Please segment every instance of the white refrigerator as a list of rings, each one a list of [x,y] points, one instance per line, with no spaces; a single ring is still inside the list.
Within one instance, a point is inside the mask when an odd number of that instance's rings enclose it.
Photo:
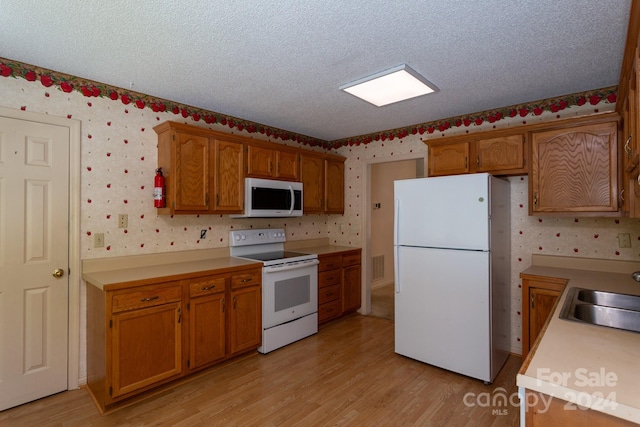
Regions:
[[[486,174],[463,175],[394,181],[394,189],[395,349],[396,353],[491,384],[507,358],[510,350],[510,195],[509,182]]]

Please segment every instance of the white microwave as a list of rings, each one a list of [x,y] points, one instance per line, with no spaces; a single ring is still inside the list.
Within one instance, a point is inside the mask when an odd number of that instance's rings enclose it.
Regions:
[[[303,192],[303,185],[299,182],[282,181],[276,180],[253,178],[245,178],[244,214],[240,215],[232,215],[232,217],[252,217],[256,218],[263,217],[291,217],[302,216]]]

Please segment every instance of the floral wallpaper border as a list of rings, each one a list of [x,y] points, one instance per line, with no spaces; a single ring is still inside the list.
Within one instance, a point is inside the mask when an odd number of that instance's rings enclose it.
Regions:
[[[23,78],[31,82],[39,81],[45,88],[54,86],[66,93],[74,91],[80,92],[86,97],[100,97],[122,102],[125,106],[131,104],[140,109],[148,108],[155,112],[170,112],[185,119],[189,118],[196,122],[203,121],[207,124],[218,124],[250,133],[258,133],[284,141],[293,141],[303,145],[316,146],[329,150],[350,146],[402,139],[410,135],[431,135],[435,133],[453,133],[465,128],[466,132],[486,130],[483,125],[511,121],[522,118],[536,117],[546,113],[557,113],[573,107],[596,106],[602,103],[615,105],[617,98],[617,86],[577,93],[460,116],[364,135],[332,141],[326,141],[210,111],[166,100],[69,75],[0,57],[0,76],[5,77]]]

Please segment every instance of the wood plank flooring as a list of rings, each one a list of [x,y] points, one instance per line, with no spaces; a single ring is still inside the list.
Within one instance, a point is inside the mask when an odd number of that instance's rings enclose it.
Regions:
[[[394,354],[394,323],[383,319],[356,314],[322,327],[318,334],[266,355],[257,354],[228,362],[193,379],[144,401],[103,416],[98,411],[84,389],[65,392],[0,413],[0,426],[290,426],[517,426],[519,421],[518,408],[513,406],[491,406],[486,404],[497,395],[510,397],[516,393],[515,378],[521,359],[512,355],[492,386]]]

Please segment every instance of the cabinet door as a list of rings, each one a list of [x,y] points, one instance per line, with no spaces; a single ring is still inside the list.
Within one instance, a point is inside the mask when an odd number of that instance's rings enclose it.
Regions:
[[[604,123],[532,133],[532,169],[530,179],[530,213],[557,212],[618,212],[617,175],[617,124],[613,122]]]
[[[118,313],[112,316],[111,339],[111,397],[115,398],[181,374],[182,359],[181,330],[181,302],[175,302],[152,307]]]
[[[250,286],[231,291],[230,323],[229,328],[230,350],[231,354],[239,353],[252,348],[257,348],[261,343],[262,326],[261,319],[261,305],[262,303],[260,286]]]
[[[219,140],[215,140],[213,181],[215,190],[215,199],[213,210],[218,213],[241,213],[243,209],[244,197],[243,155],[243,147],[241,143],[231,142]]]
[[[321,213],[324,211],[323,204],[324,178],[324,161],[321,157],[306,156],[302,155],[300,158],[301,166],[301,181],[303,184],[303,211],[305,214],[314,213]]]
[[[226,330],[225,315],[225,293],[222,292],[207,296],[191,299],[189,309],[190,313],[189,340],[190,346],[189,367],[193,370],[215,362],[224,358],[226,354],[226,345],[225,334]]]
[[[261,178],[271,178],[273,174],[274,151],[270,149],[262,147],[250,145],[247,145],[247,176]]]
[[[343,290],[342,299],[343,305],[342,309],[343,313],[354,311],[360,308],[361,304],[361,267],[359,264],[347,267],[343,267]]]
[[[551,313],[558,298],[562,293],[568,282],[566,279],[551,277],[533,276],[521,274],[522,284],[522,358],[526,357],[530,349],[541,332],[545,322]]]
[[[429,164],[429,176],[436,176],[469,173],[469,143],[466,142],[442,145],[429,146],[428,162]]]
[[[276,178],[284,180],[298,181],[300,168],[299,161],[299,156],[297,153],[282,151],[276,151]]]
[[[209,138],[176,132],[173,147],[174,151],[173,182],[169,187],[171,192],[168,202],[172,204],[174,212],[187,211],[199,211],[206,212],[209,208]]]
[[[551,313],[557,300],[560,295],[560,291],[538,288],[533,287],[529,291],[529,302],[530,306],[529,327],[529,347],[532,346],[540,333],[544,324]]]
[[[344,163],[340,161],[325,160],[325,184],[324,188],[325,208],[325,213],[331,213],[344,214]]]
[[[484,139],[476,141],[477,160],[477,172],[488,172],[499,173],[503,171],[512,171],[513,174],[517,169],[523,173],[527,173],[524,169],[525,165],[524,158],[524,135],[513,135],[511,136],[488,139]]]

